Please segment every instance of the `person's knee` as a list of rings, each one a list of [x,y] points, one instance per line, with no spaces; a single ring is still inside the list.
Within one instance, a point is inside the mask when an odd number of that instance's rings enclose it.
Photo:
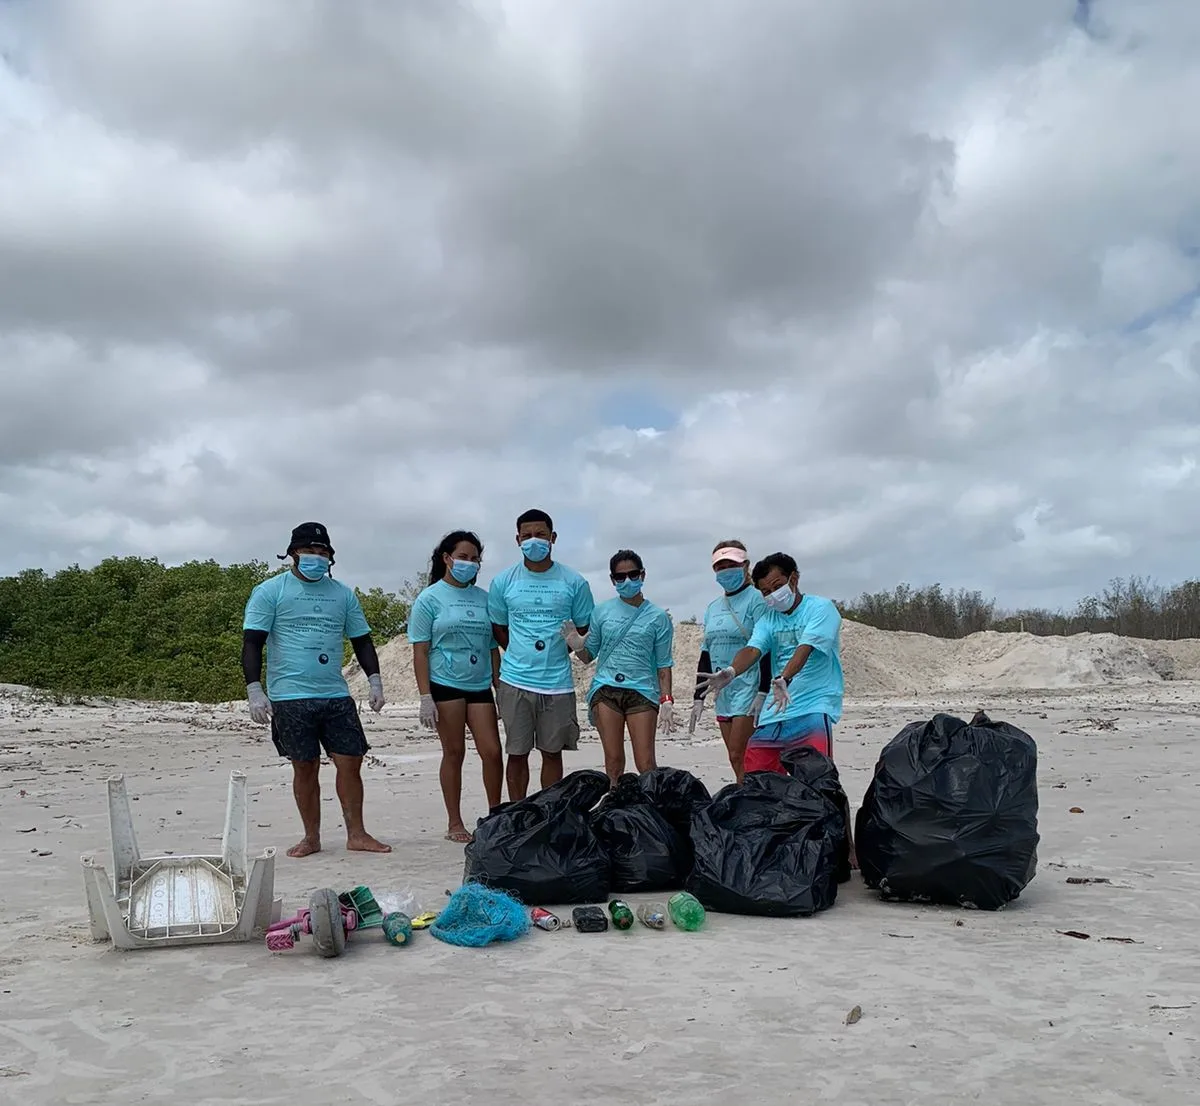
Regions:
[[[362,757],[346,756],[334,753],[331,757],[339,778],[359,778],[361,774]]]
[[[310,782],[318,779],[320,764],[320,757],[311,760],[301,761],[292,761],[294,779],[298,782]]]

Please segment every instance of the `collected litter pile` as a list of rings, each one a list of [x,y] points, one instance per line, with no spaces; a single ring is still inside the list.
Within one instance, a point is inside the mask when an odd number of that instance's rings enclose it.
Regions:
[[[857,817],[856,845],[864,882],[890,900],[926,902],[994,910],[1017,898],[1036,873],[1038,834],[1037,749],[1032,737],[1008,723],[994,722],[981,712],[969,723],[945,714],[906,727],[883,749]]]
[[[712,795],[690,772],[667,767],[621,778],[614,787],[600,771],[579,770],[531,797],[502,806],[481,821],[465,851],[463,883],[440,911],[422,913],[410,892],[377,895],[363,885],[341,893],[319,888],[295,916],[279,922],[280,901],[272,895],[273,849],[249,863],[246,853],[245,776],[232,775],[222,855],[140,857],[122,779],[108,781],[115,875],[112,886],[90,856],[83,860],[93,934],[127,948],[240,940],[263,934],[271,951],[291,950],[306,935],[322,957],[340,956],[350,934],[378,927],[389,944],[406,947],[423,927],[446,944],[474,947],[518,939],[535,927],[551,932],[573,927],[581,933],[643,929],[697,931],[706,912],[801,918],[829,909],[851,874],[850,807],[833,761],[810,747],[784,753],[781,773],[756,772]],[[995,911],[1017,898],[1036,873],[1038,836],[1037,749],[1032,736],[980,713],[968,723],[945,714],[907,726],[884,747],[855,822],[854,847],[865,883],[887,900],[938,903]],[[648,901],[632,906],[621,896],[674,892],[664,902]],[[555,915],[548,907],[575,907],[569,917]]]

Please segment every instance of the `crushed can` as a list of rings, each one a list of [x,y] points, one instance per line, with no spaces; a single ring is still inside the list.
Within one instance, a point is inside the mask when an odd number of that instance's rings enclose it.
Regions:
[[[531,920],[534,925],[543,930],[548,931],[556,931],[560,929],[562,924],[559,918],[551,912],[541,907],[536,907],[531,910]]]

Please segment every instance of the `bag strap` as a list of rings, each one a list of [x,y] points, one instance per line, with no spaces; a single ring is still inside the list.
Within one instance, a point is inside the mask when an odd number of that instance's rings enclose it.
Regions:
[[[727,593],[723,597],[727,610],[737,626],[739,631],[747,642],[750,640],[751,635],[747,630],[735,611]]]
[[[600,654],[596,657],[597,671],[605,661],[606,662],[623,640],[635,622],[649,605],[647,601],[635,608],[635,613],[625,623],[614,637],[603,642]]]

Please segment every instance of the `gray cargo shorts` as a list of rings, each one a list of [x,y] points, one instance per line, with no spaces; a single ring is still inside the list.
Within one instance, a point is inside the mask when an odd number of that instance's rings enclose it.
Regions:
[[[552,754],[576,750],[580,733],[576,711],[576,696],[574,692],[546,694],[521,689],[500,681],[496,693],[497,708],[505,730],[505,752],[511,756],[528,756],[535,748],[540,752]]]

